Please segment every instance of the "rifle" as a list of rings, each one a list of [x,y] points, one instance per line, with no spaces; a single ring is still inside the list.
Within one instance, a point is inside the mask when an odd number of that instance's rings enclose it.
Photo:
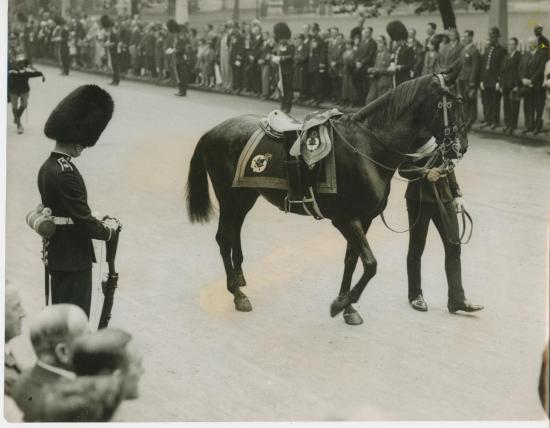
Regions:
[[[104,220],[108,218],[117,221],[118,227],[111,237],[109,241],[106,242],[106,261],[108,265],[108,272],[106,276],[102,281],[102,291],[104,295],[104,300],[98,326],[98,330],[107,327],[111,317],[111,313],[114,299],[114,294],[118,284],[118,280],[119,276],[115,268],[115,261],[120,231],[122,230],[122,225],[116,218],[106,217]]]

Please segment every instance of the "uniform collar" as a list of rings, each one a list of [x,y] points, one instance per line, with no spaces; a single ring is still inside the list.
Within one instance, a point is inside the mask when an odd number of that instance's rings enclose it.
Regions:
[[[67,379],[72,380],[76,378],[76,374],[73,372],[57,367],[50,365],[39,360],[37,360],[37,365],[43,369],[49,372],[54,373],[58,375]]]
[[[63,157],[64,158],[68,161],[70,162],[72,158],[68,155],[67,154],[55,151],[52,151],[51,153],[53,157],[59,158]]]

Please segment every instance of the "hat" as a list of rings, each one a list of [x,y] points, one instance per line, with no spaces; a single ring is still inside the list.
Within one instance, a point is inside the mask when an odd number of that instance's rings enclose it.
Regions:
[[[388,23],[386,27],[386,31],[392,40],[395,41],[407,40],[408,36],[407,30],[405,26],[400,20],[395,20]]]
[[[489,30],[489,35],[492,36],[500,37],[501,36],[500,31],[498,27],[491,27]]]
[[[101,15],[100,21],[101,27],[105,28],[109,28],[114,26],[114,23],[108,15],[103,15],[102,17]]]
[[[177,22],[173,19],[171,19],[166,22],[166,26],[169,32],[171,33],[175,33],[180,31],[180,27]]]
[[[279,22],[274,25],[273,32],[274,38],[276,42],[278,42],[282,39],[290,39],[291,37],[291,31],[287,24],[284,22]]]
[[[320,31],[320,27],[318,23],[316,22],[312,24],[311,29],[312,30],[318,32]]]
[[[114,104],[112,99],[108,92],[95,85],[84,85],[79,87],[66,96],[55,108],[50,115],[44,127],[44,132],[46,136],[59,142],[65,142],[78,143],[87,147],[93,147],[97,141],[113,115]]]
[[[58,15],[59,16],[55,16],[54,19],[55,24],[61,26],[61,25],[65,25],[66,22],[64,18],[63,17]]]

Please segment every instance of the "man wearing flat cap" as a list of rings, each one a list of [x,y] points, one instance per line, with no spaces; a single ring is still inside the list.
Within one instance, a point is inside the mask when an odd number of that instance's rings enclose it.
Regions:
[[[91,300],[92,264],[95,260],[92,239],[108,241],[118,230],[113,221],[101,221],[93,217],[87,202],[87,191],[83,178],[71,159],[79,156],[85,148],[94,146],[111,118],[114,106],[110,95],[104,90],[95,85],[84,85],[76,89],[64,98],[51,113],[45,125],[44,132],[48,138],[55,140],[55,148],[40,169],[38,176],[38,185],[43,206],[51,209],[57,231],[48,240],[46,257],[47,269],[51,277],[52,303],[71,303],[80,306],[89,317]]]

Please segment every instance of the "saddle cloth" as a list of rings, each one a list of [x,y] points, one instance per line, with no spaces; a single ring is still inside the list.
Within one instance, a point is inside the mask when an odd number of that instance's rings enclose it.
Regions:
[[[251,136],[240,154],[235,175],[233,180],[232,187],[245,187],[288,190],[288,183],[284,161],[286,160],[285,145],[280,140],[272,138],[260,126]],[[332,145],[331,143],[325,158],[310,167],[304,168],[303,174],[308,177],[314,182],[313,189],[319,193],[337,193],[336,172],[334,151],[330,149]],[[303,144],[303,150],[307,151],[307,143]],[[322,133],[328,137],[328,130]],[[317,137],[320,141],[326,137]],[[323,150],[327,151],[327,146],[323,146]],[[311,157],[311,153],[303,154]]]

